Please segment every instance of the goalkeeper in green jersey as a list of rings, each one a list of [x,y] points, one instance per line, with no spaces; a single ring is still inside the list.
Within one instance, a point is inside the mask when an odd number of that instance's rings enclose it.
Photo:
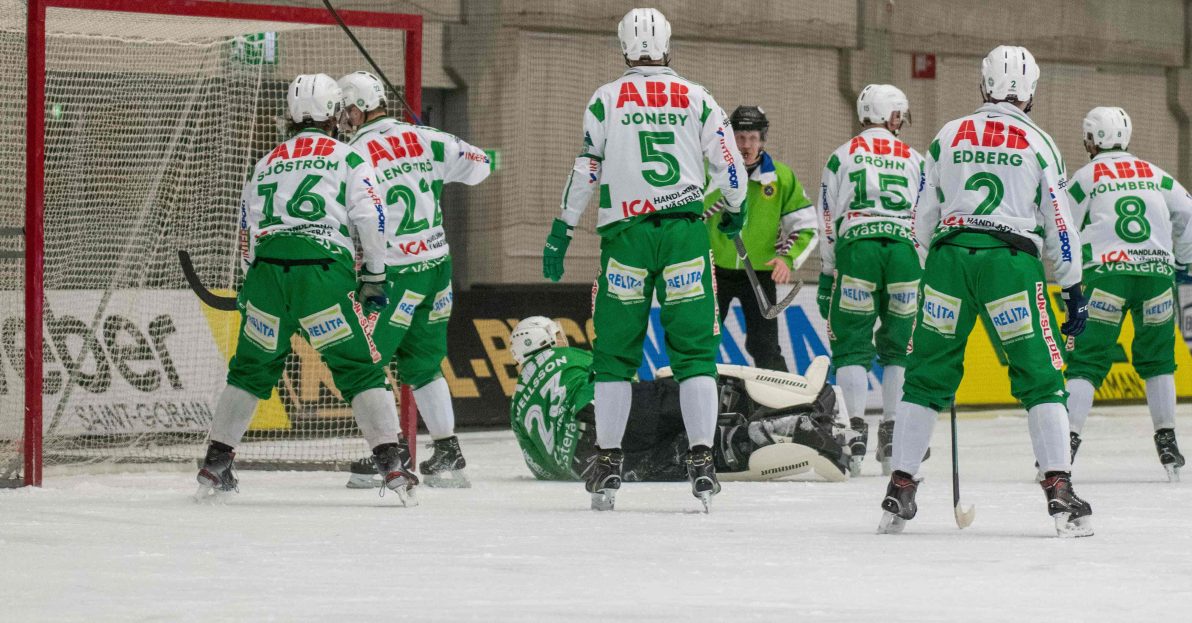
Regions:
[[[830,482],[847,479],[847,441],[852,432],[836,422],[836,393],[825,381],[829,361],[824,357],[811,364],[806,377],[739,366],[720,365],[718,385],[720,415],[712,451],[717,469],[725,480],[769,480],[812,471]],[[511,352],[521,371],[511,406],[511,425],[530,472],[542,480],[582,480],[592,468],[597,454],[593,409],[594,385],[590,375],[591,352],[567,346],[558,325],[547,317],[535,316],[521,320],[511,335]],[[688,478],[683,458],[689,444],[681,413],[678,384],[664,368],[658,380],[631,383],[631,416],[623,441],[625,481],[683,481]]]

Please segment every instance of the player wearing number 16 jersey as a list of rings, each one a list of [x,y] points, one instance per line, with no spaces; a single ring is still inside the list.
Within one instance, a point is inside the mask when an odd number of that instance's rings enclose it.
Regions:
[[[1011,391],[1027,410],[1034,454],[1045,477],[1042,483],[1058,535],[1084,536],[1092,533],[1089,505],[1076,496],[1071,486],[1061,333],[1077,336],[1083,329],[1088,310],[1081,293],[1080,239],[1068,206],[1063,161],[1051,138],[1028,117],[1040,71],[1026,48],[1000,45],[982,61],[981,88],[985,103],[974,113],[946,124],[930,145],[925,167],[925,187],[917,203],[914,225],[918,243],[929,249],[920,286],[920,304],[908,357],[903,396],[896,413],[892,458],[893,473],[883,507],[882,532],[896,532],[915,515],[915,478],[939,413],[952,401],[963,374],[965,344],[978,316],[996,335],[1008,361]],[[1067,301],[1067,320],[1058,332],[1050,306],[1041,254],[1046,257]]]
[[[1185,461],[1176,444],[1174,428],[1176,399],[1174,375],[1175,326],[1179,311],[1173,298],[1174,264],[1192,264],[1192,196],[1160,167],[1127,153],[1133,124],[1122,108],[1099,107],[1091,110],[1083,121],[1084,145],[1092,159],[1071,178],[1068,188],[1074,206],[1073,215],[1081,225],[1085,282],[1089,295],[1089,321],[1087,331],[1077,339],[1067,367],[1072,453],[1074,458],[1095,391],[1107,376],[1112,362],[1106,353],[1115,348],[1126,312],[1133,317],[1134,337],[1131,349],[1131,363],[1146,383],[1146,396],[1155,431],[1154,439],[1161,461],[1174,481]]]
[[[357,151],[332,137],[343,102],[341,89],[328,75],[299,75],[290,86],[287,99],[292,136],[258,161],[242,193],[240,225],[245,277],[238,297],[241,319],[238,343],[214,414],[207,455],[197,477],[202,493],[236,490],[237,482],[232,466],[235,448],[247,430],[258,400],[268,398],[282,373],[294,332],[301,333],[326,362],[344,399],[349,402],[385,485],[404,499],[418,479],[406,470],[398,437],[397,413],[381,361],[361,320],[365,312],[379,310],[387,305],[384,284],[387,209],[376,191],[373,169]],[[353,261],[357,243],[364,257],[358,277]]]
[[[858,476],[869,430],[864,418],[868,385],[868,372],[875,355],[884,369],[882,384],[884,415],[879,432],[878,458],[888,472],[888,453],[896,403],[901,397],[906,351],[917,306],[917,291],[922,268],[912,235],[911,210],[920,193],[923,158],[895,135],[909,122],[909,103],[904,93],[893,85],[873,84],[862,90],[857,103],[857,113],[864,130],[831,154],[823,173],[818,214],[824,242],[821,246],[822,269],[817,296],[821,314],[827,321],[833,362],[853,429],[859,434],[852,442],[850,470]]]
[[[411,386],[421,415],[434,442],[434,455],[419,466],[428,486],[469,486],[462,472],[465,464],[454,429],[455,418],[449,388],[440,368],[447,353],[447,326],[453,303],[451,256],[442,222],[440,199],[444,183],[459,182],[472,186],[486,179],[491,170],[489,158],[483,151],[451,135],[432,128],[404,123],[386,115],[384,85],[373,75],[359,70],[340,79],[347,107],[345,118],[354,131],[352,143],[376,170],[377,185],[391,214],[387,232],[387,289],[390,303],[377,318],[373,336],[386,365],[394,357],[402,382]]]
[[[599,197],[597,231],[601,238],[601,271],[593,294],[595,407],[597,442],[601,449],[587,487],[595,509],[609,509],[620,482],[621,445],[631,406],[630,382],[640,364],[652,300],[657,294],[670,362],[680,386],[682,413],[691,447],[686,460],[695,495],[705,502],[719,489],[710,452],[717,420],[716,351],[721,342],[708,235],[701,221],[705,171],[722,191],[726,202],[719,229],[731,238],[741,232],[747,175],[723,110],[705,89],[683,78],[669,68],[670,24],[654,9],[632,9],[617,29],[628,70],[619,78],[597,89],[584,113],[584,146],[568,178],[560,217],[554,219],[544,252],[544,277],[557,281],[563,275],[563,259],[573,231],[593,194]]]

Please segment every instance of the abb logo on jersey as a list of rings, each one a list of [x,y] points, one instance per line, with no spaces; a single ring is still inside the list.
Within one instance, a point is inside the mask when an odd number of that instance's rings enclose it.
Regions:
[[[879,138],[872,139],[872,148],[869,142],[868,143],[864,137],[858,136],[851,140],[849,148],[849,154],[851,155],[858,151],[862,151],[878,155],[892,155],[896,157],[909,158],[910,154],[909,146],[902,142],[897,140],[891,141],[887,139]]]
[[[270,153],[266,164],[270,164],[277,159],[287,160],[294,158],[300,158],[312,155],[319,156],[327,156],[334,152],[335,140],[328,138],[320,138],[316,140],[310,137],[299,136],[294,142],[293,151],[291,152],[287,143],[280,144]]]
[[[622,201],[621,204],[623,216],[628,217],[640,215],[655,212],[656,208],[649,199],[643,200],[636,199],[631,201]]]
[[[1136,177],[1141,178],[1151,177],[1155,174],[1147,162],[1136,160],[1134,161],[1117,161],[1113,163],[1115,169],[1111,170],[1105,163],[1095,163],[1094,168],[1094,183],[1096,183],[1103,177],[1107,177],[1111,179],[1127,179]]]
[[[645,84],[646,88],[646,93],[644,101],[634,82],[626,81],[621,85],[617,101],[616,108],[621,108],[627,103],[632,103],[644,107],[661,107],[668,106],[678,108],[686,108],[690,106],[689,91],[687,86],[678,82],[647,81]],[[669,94],[666,92],[669,83]]]
[[[974,146],[987,147],[1003,147],[1009,149],[1027,149],[1029,145],[1025,131],[1018,127],[991,120],[983,122],[983,127],[979,136],[974,120],[966,119],[961,124],[950,146],[955,147],[965,140]]]
[[[367,147],[371,162],[374,167],[384,160],[395,160],[408,157],[417,157],[424,154],[425,150],[419,141],[416,132],[403,132],[400,137],[393,135],[384,137],[389,149],[378,139],[368,140]]]

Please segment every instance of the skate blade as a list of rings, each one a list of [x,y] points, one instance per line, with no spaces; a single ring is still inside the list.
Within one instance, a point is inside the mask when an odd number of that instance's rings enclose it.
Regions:
[[[849,460],[848,470],[851,477],[857,477],[861,475],[862,468],[863,456],[852,456]]]
[[[350,489],[370,489],[377,488],[382,486],[382,479],[378,476],[363,474],[351,474],[345,486]]]
[[[602,491],[591,493],[591,509],[597,511],[610,511],[614,510],[616,493],[616,490],[611,489],[602,490]]]
[[[471,488],[471,483],[461,470],[452,470],[428,475],[424,475],[422,481],[426,486],[434,488]]]
[[[905,527],[907,521],[888,511],[883,511],[883,515],[879,523],[877,534],[900,534]]]
[[[202,504],[222,504],[227,501],[230,495],[237,492],[236,490],[230,491],[224,491],[208,484],[199,484],[192,498],[195,503]]]
[[[1180,482],[1180,468],[1172,464],[1165,464],[1164,466],[1169,482]]]
[[[710,513],[710,501],[713,494],[709,491],[704,492],[699,492],[696,496],[701,502],[703,506],[705,515]]]
[[[1070,521],[1070,513],[1061,513],[1054,516],[1056,531],[1058,536],[1062,538],[1076,538],[1092,536],[1094,534],[1090,516],[1084,516]]]

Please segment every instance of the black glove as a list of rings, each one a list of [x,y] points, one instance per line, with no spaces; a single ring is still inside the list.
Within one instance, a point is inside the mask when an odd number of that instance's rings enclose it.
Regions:
[[[1062,297],[1065,302],[1067,310],[1066,318],[1061,327],[1061,333],[1067,336],[1076,336],[1083,332],[1088,315],[1088,301],[1083,295],[1079,283],[1062,290]]]
[[[373,313],[382,311],[388,304],[388,298],[385,291],[386,277],[384,273],[375,274],[366,272],[361,272],[358,278],[358,287],[356,291],[356,299],[362,306],[366,313]]]

